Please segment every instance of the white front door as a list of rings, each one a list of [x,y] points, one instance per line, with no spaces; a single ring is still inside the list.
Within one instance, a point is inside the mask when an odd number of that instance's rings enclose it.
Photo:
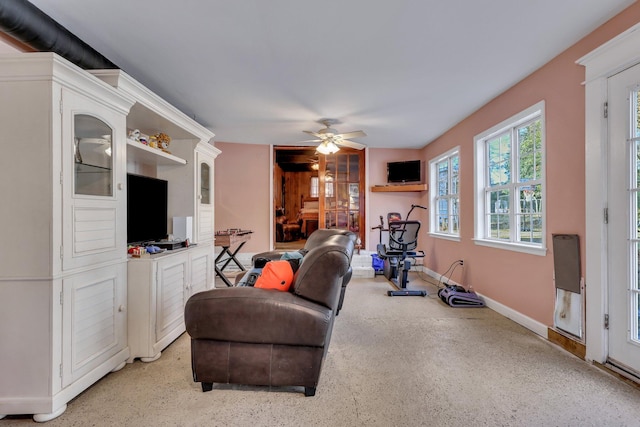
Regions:
[[[608,216],[608,311],[609,328],[608,345],[608,362],[634,374],[640,374],[640,331],[639,326],[640,290],[639,286],[640,224],[640,64],[608,78],[608,85],[609,143]]]

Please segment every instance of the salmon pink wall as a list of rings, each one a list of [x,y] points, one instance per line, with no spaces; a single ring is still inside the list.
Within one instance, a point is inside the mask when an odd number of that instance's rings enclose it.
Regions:
[[[258,252],[269,250],[271,242],[270,229],[270,152],[271,148],[267,145],[243,144],[216,142],[215,147],[221,150],[221,154],[215,160],[215,230],[222,230],[233,228],[249,229],[254,231],[251,238],[242,248],[243,252]]]
[[[423,155],[426,162],[456,146],[460,146],[461,242],[454,242],[430,237],[425,240],[424,250],[429,253],[424,265],[437,272],[443,273],[455,259],[465,260],[461,283],[472,287],[478,292],[546,325],[553,325],[554,298],[552,234],[579,234],[583,276],[585,257],[585,114],[584,69],[575,63],[583,55],[640,21],[640,3],[631,6],[522,81],[486,105],[424,148]],[[546,212],[547,256],[538,256],[475,245],[472,240],[474,236],[474,149],[473,140],[475,136],[542,100],[546,103]]]

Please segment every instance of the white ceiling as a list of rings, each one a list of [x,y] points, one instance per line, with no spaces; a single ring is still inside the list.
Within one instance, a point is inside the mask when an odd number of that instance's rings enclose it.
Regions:
[[[364,130],[369,136],[355,140],[371,147],[421,148],[461,120],[541,66],[631,4],[634,0],[330,0],[180,0],[29,0],[135,78],[215,133],[215,141],[288,145],[310,138],[302,130],[320,130],[320,118],[336,118],[342,123],[332,126],[341,132]]]

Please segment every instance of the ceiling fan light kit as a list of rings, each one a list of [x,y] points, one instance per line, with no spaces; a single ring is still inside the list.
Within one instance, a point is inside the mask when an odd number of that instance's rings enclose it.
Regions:
[[[325,155],[333,154],[340,150],[339,149],[339,148],[336,144],[329,140],[326,140],[320,144],[317,148],[317,152],[318,152]]]

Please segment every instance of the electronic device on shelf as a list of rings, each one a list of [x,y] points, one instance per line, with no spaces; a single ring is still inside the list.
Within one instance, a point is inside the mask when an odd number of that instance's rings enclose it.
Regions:
[[[171,250],[179,249],[185,247],[186,247],[186,241],[178,240],[172,240],[174,241],[166,240],[163,240],[159,241],[151,242],[150,244],[164,249]]]
[[[416,183],[421,182],[422,177],[421,168],[421,160],[409,160],[409,161],[387,162],[387,183]]]

